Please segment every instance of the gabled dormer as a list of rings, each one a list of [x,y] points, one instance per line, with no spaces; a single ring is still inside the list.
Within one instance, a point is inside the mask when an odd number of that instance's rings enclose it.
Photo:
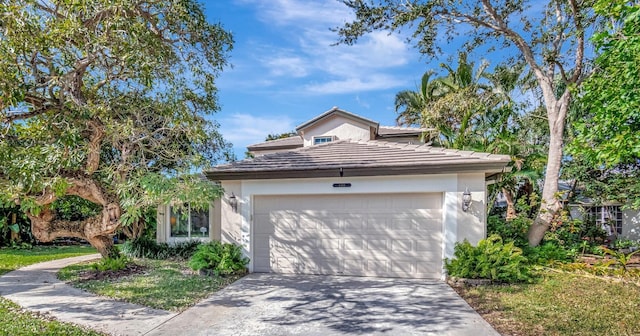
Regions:
[[[251,145],[246,148],[255,156],[293,150],[338,140],[369,141],[374,140],[390,142],[414,144],[422,144],[429,130],[422,128],[414,128],[391,126],[380,126],[378,122],[335,107],[296,127],[297,136],[269,141]]]
[[[366,141],[375,139],[379,125],[377,122],[346,111],[342,110],[337,107],[333,108],[318,116],[300,125],[296,129],[297,133],[303,138],[303,147],[344,139],[348,139],[360,141]]]

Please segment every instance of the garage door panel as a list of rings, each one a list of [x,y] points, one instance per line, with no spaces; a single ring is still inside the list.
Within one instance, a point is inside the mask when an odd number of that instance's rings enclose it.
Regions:
[[[254,270],[260,272],[335,274],[375,276],[420,277],[439,278],[442,265],[441,256],[441,214],[442,194],[412,194],[368,195],[281,196],[259,196],[254,198]]]

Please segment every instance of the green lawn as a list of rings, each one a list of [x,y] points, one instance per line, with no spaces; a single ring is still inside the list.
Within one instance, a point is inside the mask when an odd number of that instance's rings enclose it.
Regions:
[[[0,335],[103,335],[92,330],[67,323],[62,323],[34,313],[24,311],[18,306],[9,300],[0,297]],[[90,247],[70,246],[66,247],[36,247],[32,249],[0,249],[0,275],[24,266],[40,262],[76,256],[96,253],[96,250]]]
[[[175,311],[182,311],[238,279],[238,276],[222,277],[200,276],[186,266],[186,262],[163,260],[136,259],[135,264],[143,268],[130,275],[97,279],[87,279],[87,275],[94,274],[90,263],[72,265],[64,268],[59,272],[58,277],[74,286],[96,294],[118,299],[154,308]]]
[[[460,290],[461,295],[488,321],[503,335],[610,335],[640,335],[640,287],[634,284],[619,282],[601,278],[583,276],[575,274],[549,272],[538,283],[506,286],[482,286]]]

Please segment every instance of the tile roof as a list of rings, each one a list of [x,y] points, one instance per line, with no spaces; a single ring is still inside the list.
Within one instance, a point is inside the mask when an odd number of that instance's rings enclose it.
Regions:
[[[268,149],[291,148],[302,147],[304,143],[302,137],[297,135],[295,136],[272,140],[247,146],[247,150]]]
[[[339,140],[333,142],[265,155],[250,159],[217,166],[204,172],[208,178],[214,180],[289,178],[321,177],[354,176],[401,175],[414,174],[441,174],[463,172],[501,172],[510,160],[510,156],[466,151],[451,150],[425,145],[415,145],[372,140],[365,141]]]
[[[434,129],[422,128],[407,127],[391,126],[379,126],[378,131],[378,135],[384,137],[384,136],[403,135],[410,135],[419,134],[433,130]]]

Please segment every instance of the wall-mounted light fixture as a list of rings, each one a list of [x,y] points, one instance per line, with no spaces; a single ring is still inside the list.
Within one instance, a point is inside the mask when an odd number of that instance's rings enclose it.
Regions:
[[[229,204],[231,207],[234,213],[237,213],[238,207],[238,201],[234,193],[232,192],[231,196],[229,196]]]
[[[463,192],[462,201],[462,210],[465,212],[467,212],[470,206],[471,200],[471,194],[468,188],[466,188],[464,194]]]

